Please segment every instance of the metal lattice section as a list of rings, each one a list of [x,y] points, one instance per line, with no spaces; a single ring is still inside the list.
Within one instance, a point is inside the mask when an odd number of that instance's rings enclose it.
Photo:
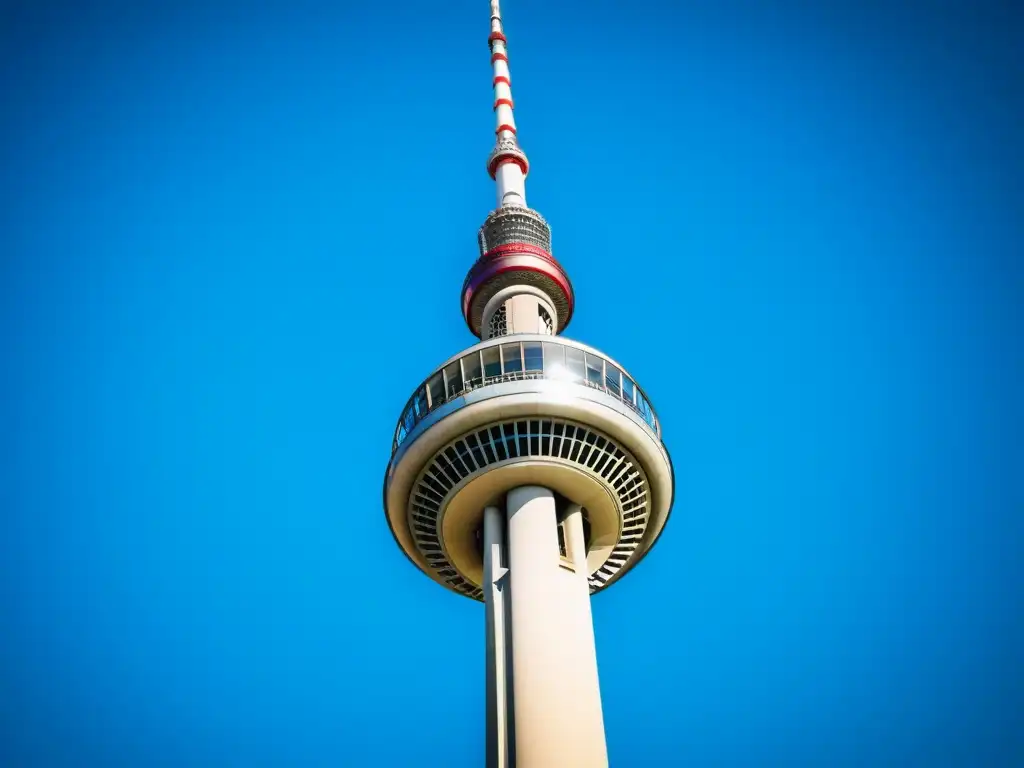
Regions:
[[[538,305],[539,324],[538,333],[545,335],[554,335],[554,328],[551,316],[543,306]]]
[[[408,513],[409,525],[417,547],[434,572],[452,589],[477,600],[483,600],[483,590],[461,576],[446,557],[438,533],[439,519],[453,492],[466,478],[489,467],[525,460],[547,459],[577,467],[604,481],[616,499],[622,522],[620,535],[607,560],[589,579],[591,593],[598,591],[627,563],[642,540],[647,526],[650,509],[650,491],[646,476],[637,461],[608,436],[582,424],[556,419],[525,419],[496,423],[462,436],[437,451],[420,475],[411,492]]]
[[[537,211],[521,206],[503,206],[491,212],[480,229],[478,235],[480,254],[483,255],[499,246],[514,243],[524,243],[541,248],[547,253],[551,254],[551,234],[549,225]]]
[[[496,310],[492,313],[489,323],[489,338],[508,335],[507,316],[506,305],[503,304]]]

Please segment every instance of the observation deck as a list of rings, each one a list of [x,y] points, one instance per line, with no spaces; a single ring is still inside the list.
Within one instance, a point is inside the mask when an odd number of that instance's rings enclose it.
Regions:
[[[451,590],[482,601],[482,561],[477,538],[484,507],[501,499],[513,487],[539,484],[584,507],[589,533],[587,564],[590,593],[599,591],[626,573],[653,546],[670,514],[674,485],[671,461],[661,439],[660,422],[644,391],[618,363],[593,348],[558,336],[521,334],[486,340],[449,359],[418,386],[403,411],[394,435],[391,459],[384,482],[384,503],[391,531],[407,556],[424,572]]]

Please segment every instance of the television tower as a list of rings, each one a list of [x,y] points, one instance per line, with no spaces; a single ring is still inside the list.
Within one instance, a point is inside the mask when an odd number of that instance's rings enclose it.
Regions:
[[[545,218],[527,205],[525,182],[531,166],[517,139],[507,45],[498,0],[491,0],[490,35],[496,141],[486,167],[497,188],[497,204],[477,233],[480,253],[462,285],[462,311],[469,328],[481,341],[443,363],[413,392],[398,422],[384,484],[384,504],[389,527],[402,550],[420,570],[449,590],[484,603],[486,648],[486,765],[496,768],[596,768],[608,764],[600,694],[590,597],[623,577],[651,549],[666,523],[673,499],[674,479],[659,420],[642,389],[617,362],[598,350],[561,336],[572,316],[575,296],[568,275],[551,254],[551,233]]]

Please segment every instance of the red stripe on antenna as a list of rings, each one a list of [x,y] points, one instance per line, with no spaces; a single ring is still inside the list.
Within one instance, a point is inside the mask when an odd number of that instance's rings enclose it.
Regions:
[[[487,171],[493,180],[496,176],[497,169],[506,164],[512,163],[518,165],[525,177],[529,171],[528,163],[519,157],[511,156],[503,156],[495,159]]]

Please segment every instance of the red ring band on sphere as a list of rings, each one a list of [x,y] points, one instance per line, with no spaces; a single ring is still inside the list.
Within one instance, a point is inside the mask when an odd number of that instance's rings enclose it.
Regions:
[[[564,329],[571,318],[574,306],[574,293],[566,273],[559,263],[543,249],[526,243],[510,243],[498,247],[486,253],[476,262],[463,283],[462,296],[462,308],[464,317],[472,332],[479,336],[480,304],[494,291],[486,287],[496,280],[499,285],[505,283],[517,273],[523,274],[524,282],[536,284],[535,280],[540,277],[548,286],[543,289],[559,309],[559,330]],[[526,278],[526,275],[534,275],[533,279]]]
[[[501,274],[512,271],[532,272],[551,278],[570,299],[570,306],[572,306],[572,290],[563,279],[557,277],[548,270],[538,267],[523,265],[500,266],[488,272],[486,279],[482,280],[477,284],[471,286],[465,291],[463,299],[463,312],[466,317],[472,301],[473,295],[487,280]]]
[[[496,247],[488,251],[481,256],[481,260],[506,255],[518,253],[526,253],[541,257],[552,264],[561,268],[550,253],[540,247],[525,243],[507,243]]]

